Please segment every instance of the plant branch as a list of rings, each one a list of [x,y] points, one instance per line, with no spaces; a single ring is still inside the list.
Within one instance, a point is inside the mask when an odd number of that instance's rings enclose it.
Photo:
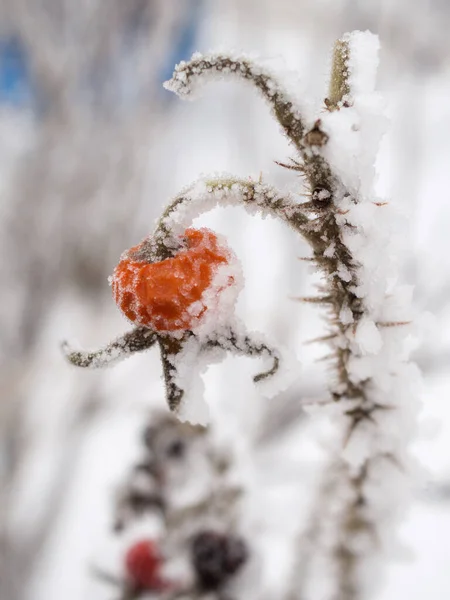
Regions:
[[[220,54],[205,55],[195,54],[189,62],[181,62],[176,66],[171,80],[165,83],[166,88],[181,97],[187,97],[191,95],[196,83],[207,75],[236,77],[247,81],[256,87],[271,107],[277,120],[287,136],[299,151],[303,146],[302,140],[305,129],[300,113],[294,103],[288,96],[274,76],[260,66],[255,64],[249,59]]]
[[[67,342],[62,342],[62,351],[69,362],[76,366],[82,367],[101,368],[108,366],[126,358],[135,353],[147,350],[155,344],[156,340],[156,336],[150,329],[143,327],[138,327],[118,338],[100,350],[91,352],[79,351],[73,350]]]

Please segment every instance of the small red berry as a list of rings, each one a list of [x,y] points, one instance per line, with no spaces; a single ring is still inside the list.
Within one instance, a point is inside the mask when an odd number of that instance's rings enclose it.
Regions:
[[[168,582],[164,581],[161,575],[161,569],[163,561],[157,546],[153,541],[145,539],[134,543],[127,551],[125,557],[125,569],[130,583],[139,588],[151,590],[165,590],[168,586]]]
[[[114,271],[112,279],[113,296],[118,306],[128,319],[140,325],[149,327],[157,331],[187,331],[197,324],[208,308],[202,297],[205,291],[210,287],[212,280],[220,265],[226,265],[232,256],[228,248],[219,244],[215,233],[205,228],[199,229],[188,228],[184,234],[186,246],[173,257],[154,263],[149,263],[144,256],[145,241],[125,252]],[[234,278],[230,275],[221,289],[234,284]]]

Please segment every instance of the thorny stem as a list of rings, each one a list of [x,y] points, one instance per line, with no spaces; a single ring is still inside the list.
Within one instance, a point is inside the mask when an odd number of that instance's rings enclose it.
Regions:
[[[167,87],[181,96],[189,95],[192,81],[207,72],[235,74],[249,80],[260,90],[271,105],[279,122],[300,155],[300,162],[293,160],[289,168],[299,171],[308,185],[311,201],[301,204],[281,197],[264,184],[236,179],[212,179],[205,181],[207,192],[219,202],[227,201],[226,196],[239,192],[244,205],[255,204],[264,212],[269,213],[288,223],[308,241],[313,251],[313,258],[325,276],[325,283],[319,301],[328,307],[330,331],[327,337],[332,349],[331,357],[338,381],[331,391],[335,401],[352,400],[354,409],[347,411],[348,428],[343,437],[344,445],[362,421],[372,420],[372,413],[380,408],[367,396],[371,380],[354,383],[349,372],[349,362],[353,352],[349,342],[356,331],[359,322],[367,310],[363,299],[355,295],[360,267],[343,241],[344,230],[353,226],[344,220],[338,204],[344,199],[357,203],[357,198],[353,198],[325,159],[322,150],[329,138],[321,129],[320,119],[305,135],[305,126],[300,116],[283,100],[277,83],[260,74],[244,62],[222,56],[216,57],[196,58],[179,66]],[[364,487],[371,461],[380,458],[379,453],[365,460],[357,475],[350,473],[349,467],[343,460],[340,469],[342,479],[351,492],[342,513],[335,547],[332,552],[338,565],[336,600],[357,600],[360,596],[358,568],[363,556],[352,548],[354,539],[364,533],[376,543],[376,525],[364,509],[365,502]],[[345,36],[335,44],[329,94],[325,103],[329,111],[345,108],[351,101],[348,63],[350,56],[349,40]],[[188,194],[177,198],[164,215],[158,229],[166,234],[170,228],[165,219],[185,203],[197,200]],[[287,116],[295,114],[295,120]],[[347,318],[341,318],[344,310]]]
[[[248,81],[256,87],[273,110],[274,115],[285,133],[300,155],[303,161],[302,170],[309,181],[312,194],[324,190],[332,195],[338,183],[337,178],[333,175],[329,166],[317,149],[326,142],[326,136],[320,129],[320,121],[316,122],[311,130],[307,132],[307,127],[295,103],[291,100],[275,77],[260,67],[256,67],[247,59],[221,55],[199,56],[194,55],[190,62],[181,62],[176,68],[172,79],[165,84],[166,88],[182,97],[189,96],[197,80],[208,73],[224,76],[234,76]]]

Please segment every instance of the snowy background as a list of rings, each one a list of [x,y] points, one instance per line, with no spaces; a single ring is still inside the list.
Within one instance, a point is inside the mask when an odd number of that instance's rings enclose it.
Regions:
[[[414,505],[401,524],[403,546],[389,564],[379,600],[441,598],[450,596],[450,482],[449,337],[450,257],[448,250],[450,129],[450,8],[443,1],[283,0],[164,0],[122,2],[0,0],[0,303],[4,307],[0,319],[0,600],[109,599],[112,593],[91,576],[90,566],[97,563],[117,572],[121,541],[110,532],[115,491],[139,453],[139,438],[150,408],[165,409],[161,369],[156,350],[136,357],[104,373],[78,371],[66,365],[58,348],[63,338],[94,349],[128,328],[113,302],[107,280],[122,251],[147,235],[166,200],[202,173],[225,171],[266,180],[282,189],[296,189],[296,176],[273,163],[286,160],[292,153],[262,101],[247,87],[230,82],[210,86],[195,103],[183,103],[161,87],[175,63],[195,51],[228,48],[262,55],[276,69],[284,60],[285,78],[309,104],[318,105],[325,96],[332,42],[348,29],[369,29],[381,36],[379,87],[387,100],[392,129],[383,140],[378,164],[380,193],[390,197],[404,215],[405,256],[402,277],[414,287],[421,341],[415,357],[424,374],[419,434],[413,450],[423,467],[416,484]],[[313,291],[308,265],[298,260],[308,249],[282,224],[249,216],[237,208],[215,210],[197,221],[224,234],[242,263],[246,282],[237,310],[247,326],[288,347],[301,366],[299,382],[279,398],[268,402],[257,395],[250,378],[257,370],[252,359],[230,358],[209,370],[205,379],[219,442],[238,458],[237,475],[245,482],[244,527],[261,556],[261,583],[268,597],[281,597],[293,559],[291,543],[305,524],[321,458],[321,442],[331,424],[320,421],[312,423],[296,408],[295,399],[321,398],[326,382],[321,349],[303,343],[323,331],[315,308],[293,302],[292,297]]]

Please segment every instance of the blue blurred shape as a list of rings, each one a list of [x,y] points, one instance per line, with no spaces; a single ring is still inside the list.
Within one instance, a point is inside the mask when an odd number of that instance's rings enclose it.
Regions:
[[[31,98],[31,91],[30,78],[26,53],[25,49],[17,36],[8,36],[0,40],[0,103],[18,106],[23,106],[29,103]]]
[[[189,6],[185,13],[183,22],[179,30],[178,37],[174,39],[173,43],[172,50],[169,54],[161,72],[161,83],[171,78],[176,64],[182,60],[188,60],[195,49],[195,45],[202,17],[202,0],[190,0]]]

